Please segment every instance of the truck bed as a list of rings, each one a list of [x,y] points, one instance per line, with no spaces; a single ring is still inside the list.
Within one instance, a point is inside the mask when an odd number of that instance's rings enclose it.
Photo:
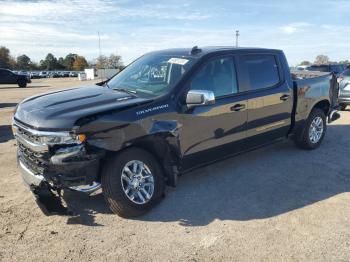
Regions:
[[[322,100],[326,101],[330,98],[330,105],[329,110],[331,110],[338,107],[338,93],[339,88],[335,74],[331,73],[320,72],[310,71],[291,71],[293,82],[295,102],[294,100],[295,109],[295,122],[296,124],[302,120],[306,119],[314,105],[316,100]]]

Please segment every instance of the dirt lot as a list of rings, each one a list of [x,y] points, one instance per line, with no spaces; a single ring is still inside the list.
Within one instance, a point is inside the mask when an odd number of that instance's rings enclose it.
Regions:
[[[100,192],[90,197],[76,193],[65,194],[77,216],[44,216],[36,206],[32,196],[22,183],[15,159],[15,143],[10,131],[10,125],[13,108],[22,99],[33,94],[83,84],[76,80],[51,79],[47,80],[36,80],[26,89],[0,86],[0,231],[0,261],[55,261],[59,260],[78,261],[205,261],[213,260],[250,261],[292,260],[315,261],[350,261],[350,162],[348,153],[350,146],[350,112],[342,112],[342,119],[329,126],[322,148],[312,152],[298,150],[288,141],[230,159],[198,170],[180,178],[177,189],[168,189],[166,197],[162,203],[148,214],[133,220],[122,219],[110,213]]]

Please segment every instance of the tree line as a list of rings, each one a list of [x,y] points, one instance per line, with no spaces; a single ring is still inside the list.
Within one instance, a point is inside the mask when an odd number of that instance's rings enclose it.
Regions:
[[[30,57],[24,54],[16,57],[16,58],[11,55],[9,49],[3,46],[0,46],[0,68],[15,70],[29,70],[27,71],[43,70],[52,71],[50,70],[81,71],[87,68],[95,68],[99,69],[104,68],[123,68],[122,60],[121,56],[113,54],[107,57],[107,56],[102,55],[90,62],[87,61],[85,57],[74,53],[70,53],[63,57],[56,58],[52,53],[48,53],[44,59],[40,60],[39,63],[32,61]]]
[[[312,63],[310,61],[306,61],[306,60],[301,62],[300,65],[307,66],[311,66],[312,64],[316,65],[334,64],[346,64],[346,65],[350,64],[349,60],[342,60],[337,62],[333,61],[331,61],[329,57],[325,55],[319,55],[314,59],[316,60]]]

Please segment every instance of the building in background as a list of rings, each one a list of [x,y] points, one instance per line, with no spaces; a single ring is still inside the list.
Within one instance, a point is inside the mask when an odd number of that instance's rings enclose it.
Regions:
[[[84,77],[82,73],[81,76],[79,79],[80,80],[90,80],[99,79],[104,80],[108,79],[112,77],[120,71],[120,69],[99,69],[91,68],[89,69],[85,69],[84,73],[85,75]]]

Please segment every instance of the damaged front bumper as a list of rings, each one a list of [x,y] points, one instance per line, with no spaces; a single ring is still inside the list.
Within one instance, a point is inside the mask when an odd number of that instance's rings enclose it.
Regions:
[[[50,157],[49,161],[45,167],[40,169],[38,166],[33,167],[33,158],[28,157],[28,152],[23,152],[23,145],[19,145],[18,155],[18,165],[21,171],[23,180],[31,189],[41,186],[42,184],[46,184],[53,189],[69,189],[87,193],[92,193],[100,188],[99,177],[98,178],[100,160],[103,155],[100,153],[90,154],[86,153],[85,147],[82,145],[59,149],[56,153]],[[37,173],[33,170],[37,169]]]
[[[18,151],[17,158],[18,166],[21,171],[23,180],[33,194],[37,204],[44,214],[49,215],[55,214],[70,215],[73,213],[64,204],[63,198],[61,196],[61,189],[67,189],[77,191],[84,193],[90,194],[98,190],[102,186],[99,182],[99,165],[102,154],[93,153],[88,154],[84,145],[63,148],[56,150],[56,154],[52,155],[49,160],[42,172],[38,172],[41,166],[32,166],[35,161],[35,156],[44,156],[38,152],[34,152],[34,157],[29,156],[29,149],[24,149],[22,144],[18,143]]]
[[[21,171],[23,182],[24,180],[25,185],[26,185],[29,187],[39,187],[45,180],[44,176],[43,175],[35,174],[18,159],[18,165]]]
[[[17,141],[18,148],[17,155],[18,165],[21,171],[24,183],[32,189],[36,187],[40,187],[44,184],[51,189],[57,190],[64,189],[70,189],[90,193],[99,189],[99,177],[100,159],[104,156],[104,152],[88,145],[85,143],[71,143],[70,137],[70,133],[66,132],[50,132],[34,130],[21,123],[14,121],[14,135]],[[43,138],[49,141],[56,141],[58,140],[67,144],[61,143],[55,143],[47,144],[42,142]]]

